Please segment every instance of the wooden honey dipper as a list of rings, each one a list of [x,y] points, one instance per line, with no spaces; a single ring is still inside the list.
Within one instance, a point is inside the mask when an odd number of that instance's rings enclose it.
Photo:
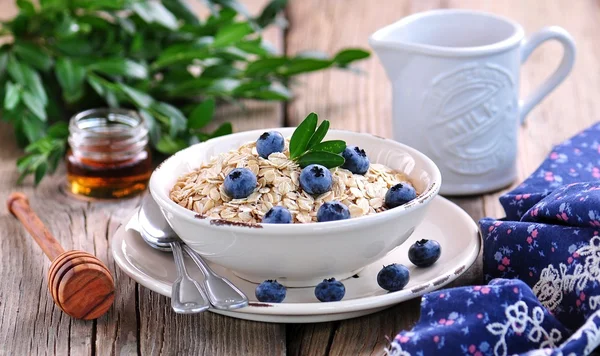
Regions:
[[[51,294],[57,306],[70,316],[80,319],[89,320],[98,318],[110,308],[114,300],[114,280],[108,268],[96,257],[86,252],[74,250],[65,251],[59,243],[52,235],[32,209],[26,196],[22,193],[11,193],[7,201],[8,210],[17,217],[52,262],[48,274],[48,286]]]

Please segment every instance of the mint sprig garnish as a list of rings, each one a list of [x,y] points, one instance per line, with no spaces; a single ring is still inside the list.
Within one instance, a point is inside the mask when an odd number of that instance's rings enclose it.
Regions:
[[[303,168],[311,164],[319,164],[328,168],[332,168],[340,166],[344,164],[345,160],[340,154],[346,149],[346,143],[342,140],[321,141],[325,138],[330,125],[329,120],[324,120],[317,128],[318,116],[314,113],[310,113],[300,124],[296,129],[292,135],[289,146],[290,158],[295,161]]]

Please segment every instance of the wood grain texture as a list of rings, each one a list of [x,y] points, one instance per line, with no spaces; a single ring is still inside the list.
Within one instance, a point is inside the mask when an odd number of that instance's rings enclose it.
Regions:
[[[45,285],[48,268],[41,251],[29,238],[13,217],[6,213],[0,217],[0,273],[3,277],[0,290],[0,354],[147,355],[195,354],[208,355],[381,355],[389,337],[415,324],[419,314],[419,299],[413,300],[375,314],[347,321],[313,324],[283,325],[248,322],[211,314],[196,316],[175,315],[170,309],[168,299],[137,285],[116,267],[109,252],[110,238],[123,219],[139,202],[139,197],[117,203],[92,203],[75,201],[58,190],[64,179],[64,170],[35,189],[27,185],[22,190],[31,197],[31,204],[65,248],[90,251],[106,263],[115,277],[117,293],[114,305],[105,316],[92,323],[70,319],[55,307]],[[528,34],[546,25],[561,25],[575,37],[578,50],[576,64],[570,77],[532,112],[520,132],[518,165],[520,182],[537,167],[553,146],[596,121],[600,110],[600,72],[596,69],[600,58],[598,41],[600,4],[596,1],[478,0],[349,0],[341,1],[292,0],[286,12],[290,25],[285,34],[271,29],[267,36],[278,48],[292,54],[307,50],[319,50],[332,53],[346,46],[368,47],[367,38],[375,30],[411,13],[434,8],[470,8],[493,12],[512,18],[522,24]],[[389,137],[391,132],[391,88],[377,58],[373,57],[357,66],[366,73],[360,75],[334,70],[305,75],[298,79],[295,100],[286,105],[263,103],[250,103],[247,111],[232,106],[219,108],[219,119],[210,128],[225,120],[232,120],[235,131],[296,124],[312,110],[332,121],[332,127],[372,133]],[[561,54],[560,45],[548,43],[532,54],[521,74],[521,92],[530,93],[558,64]],[[16,179],[15,160],[20,155],[8,126],[0,122],[0,195],[4,200],[13,189]],[[480,197],[452,198],[462,207],[476,220],[484,216],[503,216],[498,198],[505,190]],[[452,285],[481,283],[481,259]],[[0,0],[0,17],[7,18],[15,14],[13,0]],[[267,1],[243,1],[254,10]]]

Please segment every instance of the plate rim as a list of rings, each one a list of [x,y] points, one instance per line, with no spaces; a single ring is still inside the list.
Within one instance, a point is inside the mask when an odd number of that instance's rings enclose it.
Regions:
[[[227,315],[238,314],[251,314],[289,316],[314,316],[334,314],[341,314],[388,307],[423,295],[428,292],[440,289],[461,276],[473,265],[479,254],[481,247],[481,236],[477,224],[463,209],[451,201],[441,196],[437,196],[431,203],[446,205],[445,209],[451,209],[457,214],[462,215],[465,224],[469,225],[473,232],[469,238],[473,240],[472,249],[466,257],[464,263],[449,271],[431,279],[427,282],[407,289],[391,293],[326,303],[319,302],[301,303],[273,303],[251,302],[248,307],[243,308],[232,311]],[[120,238],[122,247],[115,243],[114,239],[118,234],[122,235],[126,233],[139,233],[135,231],[126,230],[127,223],[139,208],[136,208],[132,214],[116,230],[111,239],[111,251],[115,262],[122,271],[139,284],[153,291],[170,298],[171,287],[164,283],[148,276],[130,263],[122,250],[124,246],[124,239]],[[209,311],[218,312],[211,307]]]

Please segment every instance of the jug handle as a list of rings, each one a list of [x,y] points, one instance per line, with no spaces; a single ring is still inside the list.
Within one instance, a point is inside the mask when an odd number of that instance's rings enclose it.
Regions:
[[[563,48],[563,57],[557,69],[535,90],[524,100],[521,100],[519,104],[520,122],[523,123],[526,117],[531,110],[565,79],[572,69],[575,59],[576,52],[574,40],[566,30],[557,26],[546,27],[535,33],[528,39],[521,43],[521,64],[523,64],[537,47],[548,40],[556,40],[562,44]]]

